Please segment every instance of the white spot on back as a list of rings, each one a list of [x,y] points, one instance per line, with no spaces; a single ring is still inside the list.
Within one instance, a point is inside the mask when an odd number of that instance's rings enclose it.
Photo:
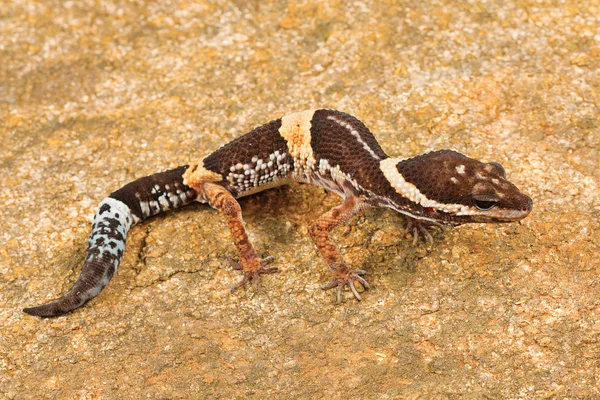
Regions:
[[[464,175],[465,173],[465,166],[461,164],[461,165],[456,166],[456,171],[459,173],[457,174]]]

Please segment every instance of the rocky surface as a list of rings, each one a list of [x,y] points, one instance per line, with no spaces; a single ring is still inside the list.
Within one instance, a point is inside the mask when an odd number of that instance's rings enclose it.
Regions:
[[[600,394],[600,261],[600,75],[600,9],[596,1],[417,2],[411,1],[310,2],[242,1],[12,1],[0,7],[0,176],[0,399],[57,398],[514,398],[598,398]],[[397,214],[373,209],[335,232],[349,263],[367,270],[372,287],[360,303],[351,300],[336,306],[333,292],[322,292],[318,286],[328,280],[327,269],[307,236],[309,223],[340,200],[320,189],[298,185],[272,190],[241,201],[252,239],[262,255],[274,255],[282,273],[264,278],[259,294],[247,289],[231,295],[227,289],[240,278],[224,261],[225,254],[235,254],[226,227],[214,211],[200,205],[159,216],[132,230],[123,264],[109,286],[87,306],[62,318],[41,320],[21,313],[21,307],[43,303],[64,293],[79,274],[95,205],[107,194],[136,177],[190,162],[259,124],[293,111],[319,107],[334,108],[356,115],[375,132],[387,154],[409,156],[432,149],[452,148],[482,160],[502,162],[511,180],[534,198],[534,211],[524,222],[499,226],[469,225],[436,236],[436,245],[412,245]]]

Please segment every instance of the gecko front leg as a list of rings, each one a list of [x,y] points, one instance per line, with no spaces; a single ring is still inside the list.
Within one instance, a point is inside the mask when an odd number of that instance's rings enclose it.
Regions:
[[[333,274],[333,279],[327,284],[320,287],[324,290],[337,288],[337,301],[341,302],[343,297],[342,292],[343,287],[348,285],[356,299],[360,301],[361,298],[354,285],[354,281],[358,281],[362,285],[365,290],[369,290],[369,285],[365,279],[360,276],[367,272],[363,270],[350,270],[346,264],[340,252],[337,247],[330,238],[329,233],[338,226],[345,223],[354,216],[363,212],[368,206],[360,198],[353,195],[349,195],[342,204],[333,208],[321,216],[310,228],[309,232],[313,241],[326,261]]]
[[[240,263],[235,262],[229,256],[227,259],[234,269],[242,270],[244,276],[238,283],[231,288],[232,292],[249,281],[253,281],[255,289],[258,289],[259,276],[262,274],[271,274],[277,272],[277,268],[266,268],[265,266],[274,259],[271,256],[264,259],[259,258],[254,248],[250,242],[244,226],[240,205],[229,191],[222,186],[211,182],[206,182],[202,184],[202,193],[206,198],[211,206],[219,211],[224,218],[232,236],[232,238],[240,256]]]

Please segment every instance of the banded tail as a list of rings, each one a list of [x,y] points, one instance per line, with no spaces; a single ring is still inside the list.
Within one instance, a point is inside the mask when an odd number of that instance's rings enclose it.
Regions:
[[[53,317],[65,314],[81,306],[99,294],[111,279],[119,265],[125,248],[127,233],[132,226],[156,214],[192,203],[197,197],[196,190],[184,185],[182,176],[189,166],[185,165],[174,169],[144,177],[127,184],[120,189],[112,193],[100,203],[92,227],[92,231],[89,237],[87,255],[80,275],[71,289],[61,298],[45,305],[22,309],[27,314],[43,317]]]

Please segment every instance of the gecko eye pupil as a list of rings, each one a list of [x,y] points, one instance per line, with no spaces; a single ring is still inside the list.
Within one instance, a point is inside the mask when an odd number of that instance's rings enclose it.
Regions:
[[[489,201],[479,200],[475,200],[475,205],[477,209],[482,210],[488,210],[495,206],[497,202],[498,201]]]

